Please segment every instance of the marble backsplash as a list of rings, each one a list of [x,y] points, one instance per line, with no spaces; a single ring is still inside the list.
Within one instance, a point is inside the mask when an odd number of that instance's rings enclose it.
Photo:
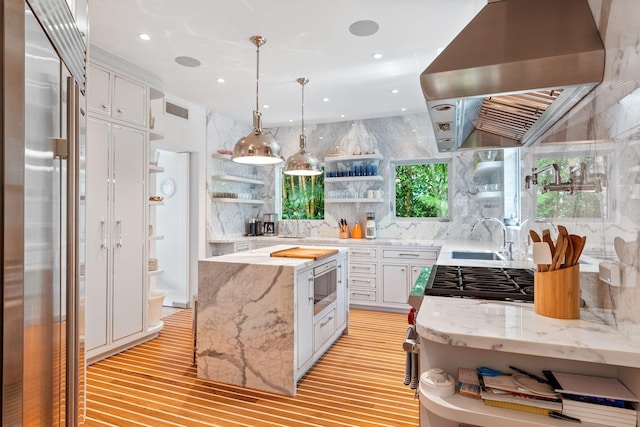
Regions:
[[[325,205],[325,220],[290,222],[280,224],[291,233],[323,237],[337,237],[338,218],[345,218],[352,224],[357,220],[364,223],[366,212],[374,211],[380,238],[417,239],[493,240],[499,248],[502,237],[499,229],[488,227],[470,233],[470,224],[480,216],[504,217],[510,210],[511,201],[490,204],[474,197],[474,184],[470,178],[477,159],[473,151],[463,151],[450,154],[438,154],[431,124],[426,113],[366,120],[307,125],[306,130],[309,151],[321,158],[337,148],[349,153],[359,146],[361,150],[374,149],[384,156],[378,171],[384,178],[384,203],[335,203]],[[530,148],[521,149],[520,183],[530,172],[539,153],[553,153],[556,157],[573,156],[575,152],[610,155],[608,186],[611,196],[609,207],[610,215],[607,219],[593,220],[566,218],[561,221],[573,233],[587,236],[587,251],[609,257],[615,255],[614,238],[618,237],[627,242],[635,242],[640,228],[640,43],[640,34],[635,23],[640,21],[640,8],[632,1],[618,1],[588,0],[606,48],[606,67],[603,82],[543,137],[541,141]],[[427,158],[451,160],[453,181],[451,185],[451,222],[394,219],[390,197],[389,169],[391,160]],[[582,287],[589,308],[603,313],[603,318],[634,336],[640,324],[637,308],[640,302],[640,285],[637,278],[638,254],[636,249],[633,259],[621,266],[621,286],[612,287],[596,279]],[[208,239],[222,240],[243,235],[247,218],[276,210],[275,167],[259,167],[257,172],[266,184],[258,190],[263,205],[210,203],[207,216]],[[250,131],[249,127],[241,125],[217,114],[208,114],[207,140],[209,155],[221,149],[232,150],[237,139]],[[267,129],[282,146],[283,157],[288,157],[298,149],[299,126]],[[526,189],[522,186],[519,196],[519,215],[522,219],[535,216],[535,188]],[[215,174],[216,162],[209,156],[209,175]],[[268,113],[264,121],[268,126]]]

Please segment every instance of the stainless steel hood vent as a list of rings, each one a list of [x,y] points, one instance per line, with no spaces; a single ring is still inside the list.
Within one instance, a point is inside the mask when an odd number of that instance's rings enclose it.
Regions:
[[[602,80],[604,71],[605,52],[587,0],[488,0],[490,1],[419,77],[434,129],[439,151],[526,146],[530,145]]]

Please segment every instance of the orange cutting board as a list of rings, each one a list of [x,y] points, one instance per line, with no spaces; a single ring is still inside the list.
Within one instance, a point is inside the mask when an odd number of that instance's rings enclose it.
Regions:
[[[299,258],[313,259],[315,260],[327,257],[338,253],[338,250],[333,249],[319,248],[303,248],[298,247],[273,252],[269,255],[272,257]]]

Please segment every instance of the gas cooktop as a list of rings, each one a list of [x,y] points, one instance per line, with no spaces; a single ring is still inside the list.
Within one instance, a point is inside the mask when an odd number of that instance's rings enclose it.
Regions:
[[[525,302],[533,302],[534,284],[533,271],[526,269],[480,267],[434,265],[432,269],[424,294],[429,295],[486,299]]]

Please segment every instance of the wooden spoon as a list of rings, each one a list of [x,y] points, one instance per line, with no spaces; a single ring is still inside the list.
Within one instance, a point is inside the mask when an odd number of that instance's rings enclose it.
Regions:
[[[549,247],[552,254],[554,253],[555,249],[555,245],[551,237],[551,233],[549,229],[543,229],[542,234],[542,241],[548,244]]]
[[[540,242],[542,241],[540,237],[537,232],[533,231],[535,230],[530,230],[530,232],[529,232],[532,242]]]
[[[585,245],[586,241],[586,236],[570,235],[573,245],[573,250],[572,265],[578,264],[580,257]]]
[[[568,244],[568,238],[565,238],[563,234],[560,234],[557,241],[556,248],[553,259],[553,263],[550,270],[557,270],[561,268],[562,263],[564,259]]]

